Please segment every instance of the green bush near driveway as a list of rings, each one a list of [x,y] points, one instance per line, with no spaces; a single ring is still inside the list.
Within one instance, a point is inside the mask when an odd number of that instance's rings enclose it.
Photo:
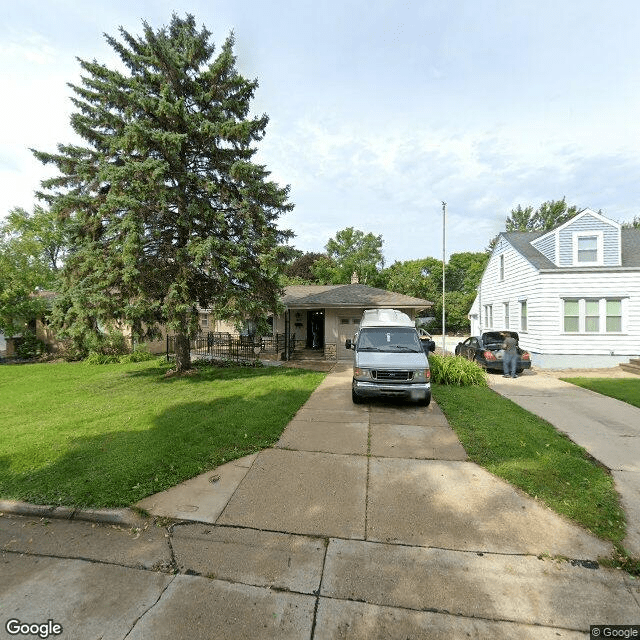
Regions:
[[[0,367],[0,497],[40,504],[86,507],[124,507],[223,463],[271,446],[279,437],[283,429],[325,376],[321,373],[285,368],[204,367],[188,376],[165,377],[169,365],[156,361],[88,366],[83,363],[38,364]]]
[[[578,446],[548,423],[486,387],[434,384],[432,389],[434,398],[445,414],[471,460],[539,500],[558,513],[570,518],[603,539],[619,543],[624,537],[626,524],[613,479],[606,469],[594,462],[583,448]]]
[[[431,381],[438,384],[448,385],[465,386],[472,385],[487,386],[486,372],[476,363],[458,356],[431,353],[428,357],[431,370]]]
[[[640,378],[562,378],[562,380],[573,384],[622,401],[640,408]]]

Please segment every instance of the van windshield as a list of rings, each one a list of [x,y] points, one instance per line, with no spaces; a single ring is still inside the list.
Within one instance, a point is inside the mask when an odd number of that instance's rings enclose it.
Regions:
[[[376,328],[369,328],[363,329],[359,332],[356,349],[360,351],[395,352],[411,352],[420,353],[422,349],[415,329],[407,327],[380,327]]]

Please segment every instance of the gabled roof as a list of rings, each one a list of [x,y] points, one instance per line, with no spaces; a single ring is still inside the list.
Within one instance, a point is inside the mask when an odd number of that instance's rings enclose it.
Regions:
[[[404,308],[420,309],[433,306],[432,302],[422,299],[380,289],[361,284],[349,284],[347,285],[298,285],[285,287],[285,295],[282,301],[287,307],[306,308],[334,307],[345,308],[353,307]]]
[[[619,229],[622,226],[617,222],[606,217],[588,208],[581,211],[566,221],[541,234],[540,237],[555,234],[559,232],[567,227],[571,226],[582,217],[589,216],[597,219],[601,222]]]
[[[558,267],[534,247],[530,242],[550,232],[504,232],[500,234],[510,244],[538,270],[576,271],[576,267]],[[610,266],[582,267],[584,269],[591,269],[599,271],[606,270],[614,270],[622,268],[640,268],[640,228],[621,228],[621,267]]]

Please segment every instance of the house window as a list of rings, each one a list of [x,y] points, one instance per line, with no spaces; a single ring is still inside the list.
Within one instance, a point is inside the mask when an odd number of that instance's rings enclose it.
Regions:
[[[585,332],[599,332],[600,322],[599,324],[600,316],[600,304],[598,300],[585,300]]]
[[[527,312],[528,314],[527,306],[527,302],[528,301],[524,300],[520,302],[520,330],[526,333],[528,323]]]
[[[578,238],[578,262],[597,262],[598,254],[597,236],[584,236]]]
[[[485,326],[488,330],[489,329],[493,327],[493,314],[492,305],[484,305]]]
[[[589,233],[578,233],[574,234],[574,264],[579,265],[593,265],[602,264],[603,260],[603,236],[602,232],[593,232]]]
[[[209,319],[208,314],[199,314],[200,324],[201,328],[206,330],[209,326]]]
[[[618,333],[622,331],[622,301],[618,299],[603,299],[567,299],[563,300],[564,308],[564,331],[568,333]]]
[[[564,300],[564,332],[578,332],[580,327],[579,300]]]
[[[622,332],[622,304],[621,300],[606,300],[606,332]]]
[[[504,255],[500,255],[499,273],[499,277],[500,281],[504,281],[505,266],[505,262]]]
[[[510,318],[509,303],[507,302],[505,303],[504,304],[504,319],[505,329],[509,330],[510,326]]]

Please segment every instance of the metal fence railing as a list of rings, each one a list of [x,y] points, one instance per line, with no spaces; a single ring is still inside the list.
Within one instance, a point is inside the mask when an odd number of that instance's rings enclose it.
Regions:
[[[254,360],[261,354],[269,354],[278,357],[284,352],[289,358],[295,349],[295,336],[289,336],[289,350],[286,349],[286,334],[277,334],[270,336],[258,337],[238,335],[227,333],[210,332],[190,341],[191,355],[218,359],[238,361]],[[175,336],[166,336],[166,354],[168,359],[175,354]]]

